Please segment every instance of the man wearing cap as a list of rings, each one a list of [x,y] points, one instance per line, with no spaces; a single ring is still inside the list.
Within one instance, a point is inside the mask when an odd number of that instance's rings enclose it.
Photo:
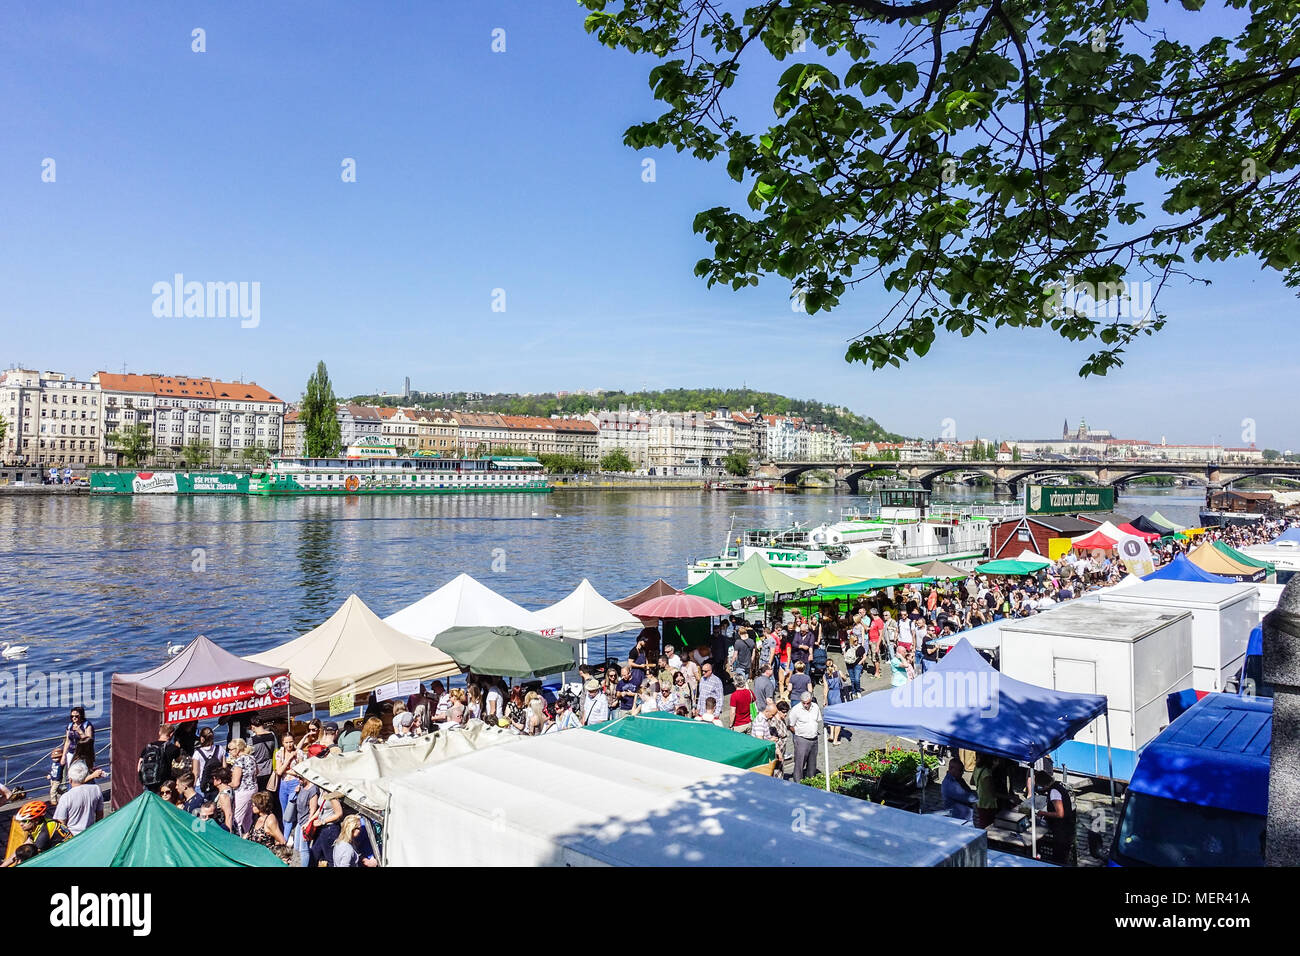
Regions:
[[[414,715],[408,711],[404,711],[394,716],[393,721],[394,733],[389,737],[388,742],[390,742],[413,739],[414,735],[410,730],[414,721]]]
[[[601,692],[601,685],[596,679],[592,678],[587,680],[584,686],[586,692],[582,702],[582,724],[586,726],[603,722],[609,719],[608,701],[606,695]]]
[[[790,708],[788,719],[791,734],[795,743],[793,778],[796,783],[806,776],[815,776],[817,772],[817,749],[821,718],[820,709],[814,700],[811,692],[805,690],[800,697],[800,702]]]

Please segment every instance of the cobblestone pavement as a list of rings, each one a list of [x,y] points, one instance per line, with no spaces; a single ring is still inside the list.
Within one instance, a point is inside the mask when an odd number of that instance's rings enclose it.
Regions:
[[[1111,807],[1108,786],[1102,782],[1094,783],[1085,778],[1072,775],[1069,784],[1076,806],[1077,827],[1076,832],[1077,865],[1083,867],[1105,866],[1105,860],[1092,857],[1088,850],[1088,830],[1095,824],[1102,829],[1103,854],[1108,847],[1113,834],[1119,800]],[[914,747],[915,743],[885,734],[844,729],[840,735],[840,742],[830,748],[830,761],[834,770],[872,751],[890,745]],[[940,784],[944,771],[941,767],[938,780],[927,787],[922,804],[923,812],[939,811],[942,807]],[[873,678],[864,672],[861,682],[863,694],[889,689],[890,685],[888,676]],[[817,771],[826,772],[826,759],[819,747]],[[815,691],[819,705],[824,706],[825,691],[823,683]],[[991,848],[1015,852],[1015,847],[990,843]],[[831,659],[842,669],[842,657],[832,652]],[[787,770],[792,766],[792,760],[786,760]],[[1027,848],[1022,854],[1029,856]]]

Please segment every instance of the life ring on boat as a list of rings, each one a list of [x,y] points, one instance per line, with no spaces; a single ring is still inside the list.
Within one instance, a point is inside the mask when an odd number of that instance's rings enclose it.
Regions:
[[[345,480],[345,490],[349,492],[354,492],[359,489],[360,483],[359,477],[355,475],[350,475]]]

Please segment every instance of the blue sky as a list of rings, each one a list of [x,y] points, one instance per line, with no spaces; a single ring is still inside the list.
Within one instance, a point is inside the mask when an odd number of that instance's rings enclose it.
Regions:
[[[87,375],[99,369],[250,378],[293,400],[318,359],[325,359],[340,393],[399,389],[404,376],[424,390],[540,391],[600,387],[747,386],[843,404],[907,434],[934,435],[953,417],[960,437],[1056,435],[1065,417],[1131,437],[1240,444],[1243,419],[1253,419],[1260,446],[1300,449],[1300,424],[1285,412],[1295,371],[1294,297],[1274,274],[1245,259],[1207,270],[1212,287],[1169,287],[1160,302],[1172,320],[1164,332],[1131,350],[1126,366],[1103,379],[1079,380],[1075,371],[1090,349],[1039,331],[940,340],[925,359],[879,373],[842,361],[844,347],[890,301],[879,289],[862,289],[829,316],[792,314],[781,279],[739,293],[705,286],[691,271],[709,247],[689,227],[698,210],[744,199],[721,167],[671,153],[640,154],[621,145],[626,126],[658,114],[645,80],[652,61],[606,50],[582,30],[583,10],[569,0],[477,0],[473,3],[9,3],[0,48],[0,360]],[[239,319],[155,318],[152,287],[178,273],[191,281],[260,282],[260,325],[241,329]],[[771,97],[769,85],[741,106],[758,117]],[[341,182],[343,159],[356,159],[357,183]],[[642,158],[657,161],[655,183],[642,182]],[[191,52],[194,28],[206,30],[206,53]],[[505,29],[506,53],[492,53],[492,30]],[[40,181],[46,157],[56,160],[56,182]],[[506,312],[491,311],[493,289],[505,289]]]

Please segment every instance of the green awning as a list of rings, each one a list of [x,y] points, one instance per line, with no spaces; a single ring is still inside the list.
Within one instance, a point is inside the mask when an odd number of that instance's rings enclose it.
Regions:
[[[1249,567],[1264,568],[1269,575],[1274,575],[1276,571],[1275,566],[1271,563],[1252,558],[1221,541],[1214,541],[1213,545],[1217,550],[1240,563]]]
[[[765,595],[761,592],[748,589],[727,579],[716,572],[710,572],[704,579],[684,589],[684,593],[707,598],[725,606],[731,606],[733,602],[754,598],[762,601]]]
[[[147,791],[70,840],[28,861],[23,867],[77,867],[90,868],[123,867],[276,867],[285,865],[266,847],[227,832],[213,822],[203,822]]]
[[[891,578],[871,579],[838,586],[820,588],[818,594],[826,596],[838,596],[855,595],[885,588],[913,584],[930,584],[935,582],[936,578],[926,577],[912,577],[910,578]]]
[[[1172,532],[1177,532],[1185,530],[1185,527],[1171,521],[1156,511],[1149,516],[1148,520],[1155,524],[1166,528]]]
[[[674,752],[698,757],[741,769],[750,769],[771,762],[775,757],[775,744],[722,727],[667,712],[655,712],[610,721],[584,729],[597,733],[606,734]]]
[[[760,554],[754,554],[738,568],[725,576],[726,580],[752,592],[761,593],[769,600],[773,600],[780,596],[786,596],[808,592],[814,592],[816,588],[797,578],[792,577],[776,570]]]
[[[1002,559],[986,563],[975,568],[975,572],[979,574],[996,575],[1029,575],[1050,566],[1050,562],[1021,561],[1014,559]]]

